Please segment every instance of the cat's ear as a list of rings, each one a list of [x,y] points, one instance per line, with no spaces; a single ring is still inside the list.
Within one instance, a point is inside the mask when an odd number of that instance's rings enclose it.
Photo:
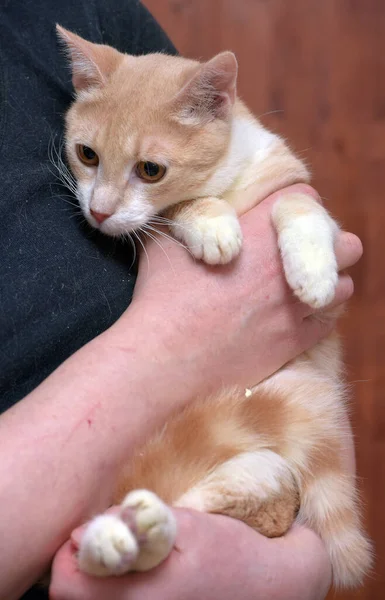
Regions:
[[[107,82],[110,75],[116,68],[122,56],[119,52],[108,46],[92,43],[85,40],[79,36],[65,29],[59,25],[55,25],[59,37],[68,53],[72,66],[72,81],[76,92],[84,91],[96,87],[101,87]]]
[[[193,77],[189,80],[178,94],[176,99],[177,113],[178,120],[187,124],[197,125],[206,123],[218,118],[225,120],[230,117],[236,94],[236,83],[238,67],[236,57],[232,52],[226,51],[219,54],[209,61],[201,65]]]

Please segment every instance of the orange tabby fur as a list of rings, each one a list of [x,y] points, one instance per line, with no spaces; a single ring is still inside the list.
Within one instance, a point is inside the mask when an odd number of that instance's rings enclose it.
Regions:
[[[114,504],[120,504],[128,492],[133,489],[149,488],[168,504],[176,505],[181,497],[220,465],[242,453],[257,448],[256,435],[262,433],[270,441],[284,439],[285,425],[290,419],[281,398],[267,392],[255,394],[246,400],[244,393],[235,389],[226,391],[210,399],[204,398],[169,421],[166,428],[139,449],[122,475],[114,499]],[[253,497],[242,503],[240,498],[235,498],[229,503],[226,498],[226,485],[218,485],[217,505],[209,508],[210,512],[219,512],[246,522],[268,537],[274,537],[284,534],[293,523],[299,506],[297,487],[293,479],[284,491],[264,504],[253,505]],[[279,451],[279,445],[273,444],[275,451]],[[277,501],[281,506],[277,513]]]
[[[241,238],[232,236],[237,217],[273,191],[295,182],[309,181],[306,167],[293,155],[282,139],[267,132],[235,95],[236,63],[232,54],[224,53],[203,65],[195,61],[160,55],[130,57],[105,46],[98,46],[58,28],[71,56],[77,99],[66,116],[67,157],[77,181],[79,201],[88,220],[97,227],[90,210],[109,216],[99,229],[113,236],[134,229],[161,212],[172,219],[172,231],[189,245],[191,251],[209,263],[228,262],[239,251]],[[254,388],[249,398],[239,389],[220,391],[210,399],[203,398],[169,420],[163,429],[146,442],[123,468],[114,501],[120,503],[128,491],[148,487],[167,503],[228,515],[241,520],[267,536],[283,535],[296,518],[314,528],[327,546],[337,586],[358,585],[371,565],[370,544],[361,529],[359,503],[356,496],[356,486],[345,460],[345,439],[349,434],[338,337],[334,334]],[[329,253],[336,226],[323,208],[305,195],[295,194],[274,208],[273,215],[288,282],[300,299],[318,308],[326,306],[333,295],[337,279],[335,259],[323,266],[323,240]],[[133,165],[143,159],[169,166],[166,178],[158,184],[144,186],[135,176]],[[97,172],[80,163],[75,153],[76,143],[92,147],[101,161]],[[307,232],[313,227],[321,242],[312,259],[313,241]],[[228,227],[227,242],[216,248],[213,239]],[[297,245],[303,233],[304,245]],[[208,221],[212,229],[205,230]]]

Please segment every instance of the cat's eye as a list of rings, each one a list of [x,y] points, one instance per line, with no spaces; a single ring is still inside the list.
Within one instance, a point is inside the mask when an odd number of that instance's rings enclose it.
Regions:
[[[82,163],[88,166],[97,166],[99,163],[99,158],[97,154],[90,147],[81,144],[77,144],[76,147],[77,156]]]
[[[139,161],[136,166],[136,173],[139,178],[149,183],[154,183],[162,179],[166,172],[166,167],[156,163],[148,161]]]

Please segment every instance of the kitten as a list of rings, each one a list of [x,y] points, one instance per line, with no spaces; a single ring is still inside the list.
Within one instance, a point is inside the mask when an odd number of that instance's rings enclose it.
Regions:
[[[361,582],[371,563],[370,544],[362,531],[354,477],[349,471],[342,455],[348,423],[338,338],[335,333],[248,392],[238,389],[218,391],[217,396],[200,400],[173,418],[128,461],[113,500],[121,505],[119,514],[98,516],[88,524],[77,555],[81,570],[100,577],[153,568],[168,556],[175,542],[176,526],[169,505],[229,515],[272,537],[284,534],[296,519],[312,527],[324,541],[332,563],[335,585],[354,586]],[[78,201],[88,221],[107,235],[118,236],[168,220],[173,235],[184,243],[195,257],[213,265],[228,263],[241,251],[242,237],[238,217],[274,191],[297,182],[309,182],[309,174],[303,163],[295,157],[282,139],[266,130],[236,96],[237,61],[231,52],[223,52],[206,63],[158,54],[135,57],[124,55],[110,47],[93,44],[58,26],[58,32],[70,56],[76,99],[66,116],[66,153],[76,181]],[[275,203],[272,213],[287,281],[298,299],[320,310],[333,300],[338,277],[333,243],[339,227],[322,206],[304,194],[296,192]]]

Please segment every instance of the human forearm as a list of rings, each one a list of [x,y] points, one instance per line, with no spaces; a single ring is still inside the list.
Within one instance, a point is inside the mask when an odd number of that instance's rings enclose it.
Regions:
[[[68,360],[27,397],[0,418],[0,509],[1,529],[0,558],[2,566],[0,576],[0,598],[15,598],[37,578],[55,551],[68,536],[73,527],[93,512],[104,508],[108,505],[116,478],[116,471],[120,462],[127,457],[138,440],[142,440],[148,431],[167,418],[167,413],[185,400],[189,392],[187,385],[170,386],[170,381],[175,380],[175,357],[172,362],[161,345],[161,336],[152,336],[143,323],[143,319],[134,310],[131,316],[125,316],[124,330],[120,323],[91,342]]]
[[[243,218],[245,242],[240,259],[222,269],[211,270],[193,262],[184,249],[172,243],[166,248],[172,268],[155,243],[148,245],[149,270],[142,261],[134,302],[115,326],[74,355],[22,402],[0,418],[0,518],[2,522],[0,597],[9,600],[15,597],[34,579],[72,528],[93,512],[100,511],[108,504],[119,463],[129,458],[132,448],[143,440],[151,429],[164,422],[171,411],[182,406],[199,393],[205,394],[223,384],[253,385],[318,341],[328,331],[319,321],[310,317],[311,311],[294,300],[284,281],[274,233],[270,223],[270,209],[274,197]],[[344,268],[354,263],[360,255],[359,241],[350,236],[356,250],[341,247],[339,265]],[[349,279],[341,279],[337,294],[338,302],[346,300],[352,292]]]

